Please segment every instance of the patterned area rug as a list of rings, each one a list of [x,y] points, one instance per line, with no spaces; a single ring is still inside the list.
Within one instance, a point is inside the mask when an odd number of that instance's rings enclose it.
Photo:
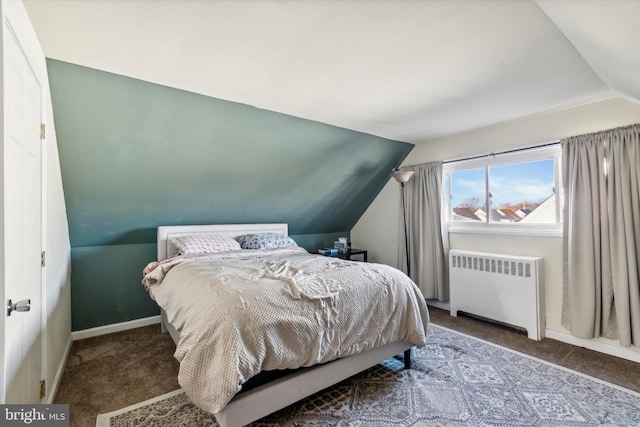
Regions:
[[[252,426],[526,426],[640,426],[640,394],[445,328],[431,325],[429,332],[429,345],[415,350],[412,358],[413,370],[404,370],[402,360],[393,358],[256,422]],[[194,407],[184,393],[179,390],[131,407],[98,416],[97,426],[218,426],[214,418]]]

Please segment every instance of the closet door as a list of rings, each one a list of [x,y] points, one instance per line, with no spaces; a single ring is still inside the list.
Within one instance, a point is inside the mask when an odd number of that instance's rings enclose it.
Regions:
[[[4,280],[5,311],[4,315],[4,399],[6,403],[39,403],[41,399],[41,381],[43,377],[42,266],[42,147],[41,134],[42,112],[42,88],[9,21],[4,19],[2,43],[4,52],[3,73],[4,77],[3,94],[4,122],[3,163],[4,180],[3,184]]]

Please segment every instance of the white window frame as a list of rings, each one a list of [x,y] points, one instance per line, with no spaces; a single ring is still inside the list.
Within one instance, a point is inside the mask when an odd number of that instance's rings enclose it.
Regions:
[[[537,147],[519,149],[508,152],[483,156],[466,160],[452,161],[443,163],[443,185],[448,184],[448,188],[444,188],[443,194],[445,199],[443,217],[446,222],[448,233],[496,234],[547,236],[562,237],[562,203],[563,199],[561,177],[561,148],[559,142]],[[517,163],[524,163],[537,161],[554,159],[555,180],[554,185],[556,197],[556,224],[506,223],[490,223],[488,214],[486,222],[464,221],[452,221],[451,192],[452,181],[450,175],[453,172],[471,169],[485,168],[485,212],[489,212],[488,206],[489,202],[489,167],[493,167]],[[449,174],[449,179],[444,178]]]

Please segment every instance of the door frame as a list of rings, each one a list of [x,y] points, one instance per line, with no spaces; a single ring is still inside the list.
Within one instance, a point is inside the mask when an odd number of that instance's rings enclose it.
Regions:
[[[2,23],[0,34],[1,53],[0,58],[0,134],[2,139],[0,143],[0,216],[0,294],[3,298],[2,303],[3,312],[0,316],[0,403],[4,403],[6,399],[7,387],[5,352],[6,303],[9,297],[6,293],[5,278],[5,253],[4,228],[5,224],[4,211],[5,195],[4,186],[5,182],[4,171],[4,143],[6,134],[4,89],[5,81],[4,67],[5,63],[5,44],[8,37],[14,37],[41,88],[41,104],[40,121],[46,125],[46,115],[45,92],[47,75],[43,52],[22,1],[0,0],[0,16]],[[40,291],[38,296],[41,302],[40,350],[41,354],[41,380],[47,380],[47,332],[46,266],[41,269]],[[46,138],[40,140],[41,166],[41,252],[46,249]],[[44,402],[47,397],[48,393],[38,403]]]

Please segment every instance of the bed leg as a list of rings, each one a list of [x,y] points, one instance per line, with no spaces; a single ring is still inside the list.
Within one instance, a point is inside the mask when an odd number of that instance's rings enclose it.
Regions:
[[[404,351],[404,365],[405,369],[411,369],[411,348],[410,348]]]

